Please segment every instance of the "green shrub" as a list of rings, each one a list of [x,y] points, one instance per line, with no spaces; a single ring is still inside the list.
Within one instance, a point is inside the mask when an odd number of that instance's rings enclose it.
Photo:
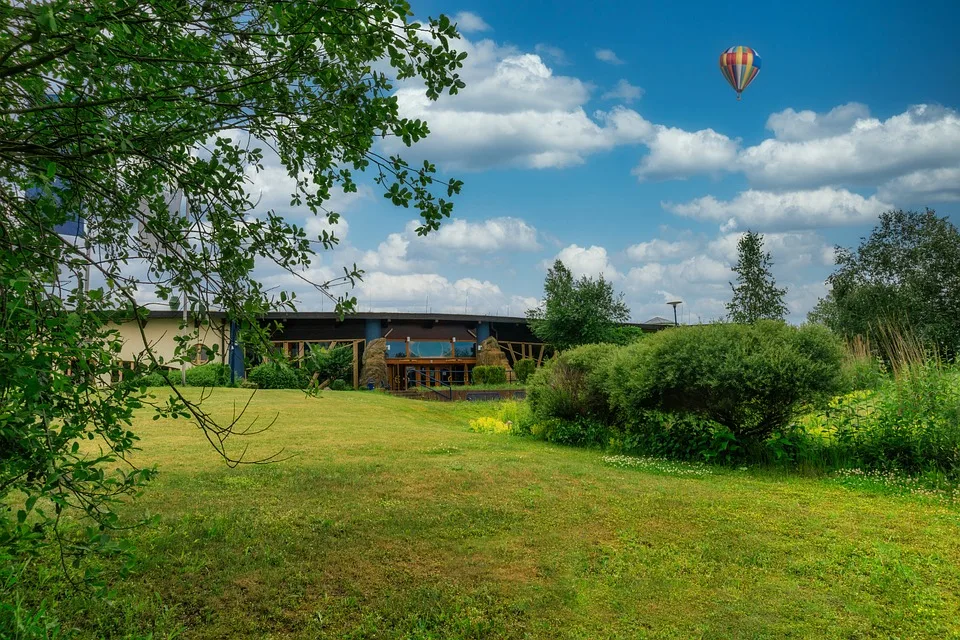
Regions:
[[[532,427],[532,434],[541,439],[558,444],[587,447],[596,446],[605,446],[610,438],[610,430],[607,425],[594,418],[587,416],[580,416],[572,419],[551,418],[537,421]]]
[[[248,377],[249,382],[256,384],[259,389],[291,389],[302,388],[302,382],[300,377],[296,371],[288,366],[280,363],[269,362],[261,364],[255,367],[249,372]]]
[[[762,442],[775,432],[786,427],[802,406],[824,400],[840,388],[842,351],[839,341],[824,327],[809,325],[799,328],[774,321],[763,321],[748,325],[721,324],[678,328],[659,332],[621,350],[612,366],[609,385],[612,402],[623,422],[641,422],[645,411],[653,409],[673,413],[693,413],[725,427],[740,441]]]
[[[348,384],[345,380],[341,379],[337,379],[331,383],[329,388],[334,391],[345,391],[350,388]]]
[[[693,413],[666,412],[653,409],[642,411],[630,422],[620,426],[614,440],[614,447],[622,452],[683,460],[730,463],[737,459],[744,453],[743,448],[731,431],[718,423]]]
[[[838,400],[827,414],[826,424],[845,456],[866,467],[910,472],[937,471],[960,477],[960,387],[954,371],[944,368],[935,360],[920,366],[916,366],[885,382],[872,392],[864,391],[850,394]]]
[[[536,360],[525,358],[518,361],[514,364],[513,369],[518,381],[522,384],[526,384],[529,378],[536,370]]]
[[[589,418],[609,423],[611,419],[607,382],[609,367],[620,347],[607,344],[579,346],[559,354],[534,373],[528,381],[528,399],[537,418],[541,420],[557,419],[566,420],[578,420],[582,418]]]
[[[208,363],[201,365],[192,367],[186,371],[186,382],[188,386],[205,387],[212,387],[225,386],[229,383],[230,375],[230,370],[227,365],[216,363]]]
[[[472,374],[474,384],[487,385],[495,385],[506,384],[507,380],[506,375],[506,369],[502,366],[487,365],[489,366],[474,366]]]
[[[532,412],[528,403],[515,401],[504,401],[498,406],[497,418],[501,421],[511,426],[511,433],[517,435],[531,435],[534,422],[534,417]]]
[[[138,381],[142,384],[149,387],[158,387],[167,385],[167,377],[159,372],[154,372],[144,376]]]
[[[335,381],[340,379],[353,381],[353,350],[352,345],[330,349],[319,347],[313,347],[302,362],[302,369],[308,373],[310,378],[314,373],[318,373],[318,382],[329,380]]]

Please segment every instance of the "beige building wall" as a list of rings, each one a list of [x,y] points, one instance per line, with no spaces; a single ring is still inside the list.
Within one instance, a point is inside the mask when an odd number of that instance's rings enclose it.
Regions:
[[[142,335],[136,322],[132,321],[110,327],[119,330],[123,343],[120,359],[124,361],[133,361],[146,350],[144,336],[158,359],[162,358],[165,365],[179,369],[179,364],[167,364],[173,359],[176,346],[175,336],[180,335],[194,335],[193,342],[197,345],[201,344],[209,348],[217,345],[217,355],[214,361],[225,364],[229,335],[229,325],[218,319],[212,319],[209,324],[201,324],[198,328],[192,321],[187,329],[181,332],[180,327],[181,320],[177,318],[152,318],[147,320]]]

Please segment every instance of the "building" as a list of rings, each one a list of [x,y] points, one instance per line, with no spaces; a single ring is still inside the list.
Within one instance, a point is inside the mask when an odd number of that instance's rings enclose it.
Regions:
[[[490,337],[496,338],[510,365],[525,357],[541,363],[552,353],[550,347],[534,336],[525,318],[460,314],[368,312],[351,314],[341,319],[333,312],[268,313],[261,321],[280,325],[271,337],[273,345],[291,361],[296,362],[314,348],[350,346],[354,355],[354,382],[358,380],[365,344],[382,337],[386,342],[388,371],[391,389],[399,391],[426,384],[468,384],[482,342]],[[168,361],[173,355],[182,315],[180,311],[152,311],[147,319],[142,337],[136,323],[125,323],[118,327],[126,342],[120,358],[131,362],[144,348],[144,335],[159,356]],[[228,364],[233,350],[233,369],[239,377],[243,377],[244,359],[231,345],[236,343],[237,328],[222,313],[212,312],[207,322],[194,324],[191,328],[198,331],[200,336],[195,347],[194,365],[209,361],[214,350],[216,361]],[[663,329],[665,324],[633,324],[647,332]]]

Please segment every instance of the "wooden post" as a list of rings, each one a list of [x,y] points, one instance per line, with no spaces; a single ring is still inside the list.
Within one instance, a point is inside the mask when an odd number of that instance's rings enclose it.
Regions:
[[[357,390],[359,387],[359,376],[358,345],[358,341],[353,341],[353,368],[354,390]]]

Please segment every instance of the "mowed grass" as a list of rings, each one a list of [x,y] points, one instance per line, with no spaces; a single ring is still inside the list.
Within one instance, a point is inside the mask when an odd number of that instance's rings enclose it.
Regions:
[[[94,637],[140,632],[191,638],[939,638],[960,637],[960,512],[956,507],[918,499],[851,490],[823,480],[719,470],[703,477],[608,466],[599,452],[558,447],[517,437],[469,432],[468,419],[491,412],[484,405],[423,402],[366,393],[326,392],[316,399],[295,391],[260,391],[249,411],[264,420],[279,416],[269,432],[247,439],[253,459],[282,450],[293,458],[276,464],[228,469],[187,421],[153,421],[146,412],[136,426],[144,446],[136,462],[159,465],[160,476],[126,514],[158,513],[160,524],[131,533],[139,549],[140,564],[118,590],[117,601],[88,606],[63,619]],[[205,406],[227,420],[250,394],[243,390],[217,390]]]

